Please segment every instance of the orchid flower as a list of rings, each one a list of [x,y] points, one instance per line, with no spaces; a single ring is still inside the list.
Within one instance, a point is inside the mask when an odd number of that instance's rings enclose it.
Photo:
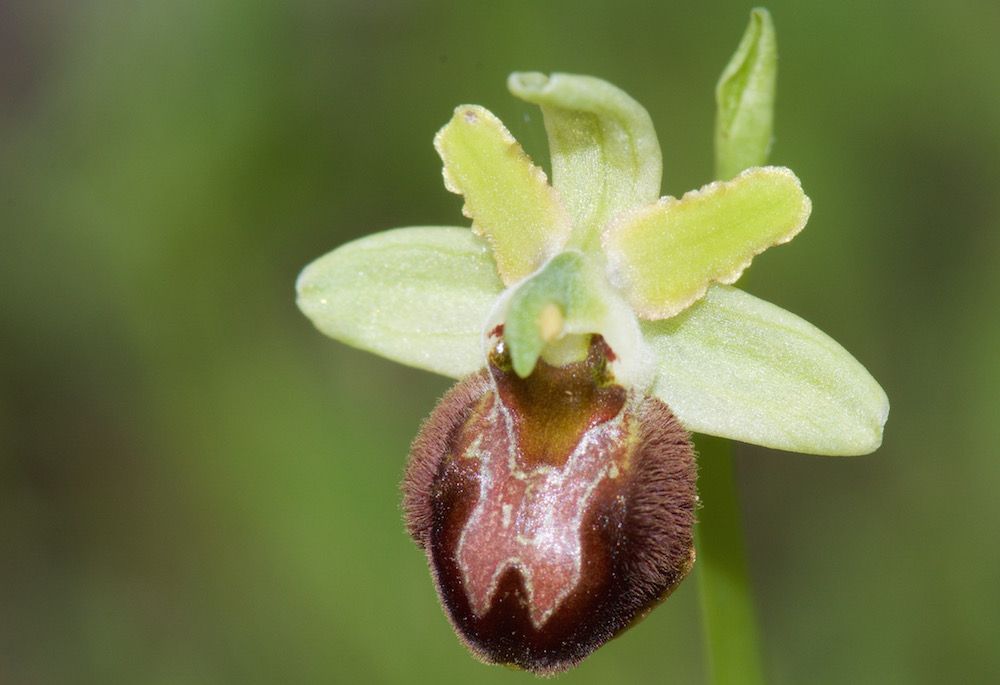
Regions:
[[[513,73],[507,82],[512,95],[541,107],[552,158],[552,184],[495,115],[479,105],[461,105],[435,138],[447,190],[462,195],[471,226],[420,226],[383,231],[345,244],[307,266],[297,281],[298,305],[322,332],[349,345],[459,380],[430,416],[414,442],[403,490],[409,532],[427,554],[442,604],[460,637],[482,660],[512,664],[543,674],[564,670],[633,623],[673,590],[694,564],[695,458],[689,431],[783,450],[824,455],[862,455],[878,448],[889,408],[886,395],[864,367],[830,337],[795,315],[732,286],[757,254],[792,239],[807,223],[812,207],[795,173],[781,166],[743,166],[738,149],[725,157],[734,162],[721,179],[678,197],[660,197],[662,163],[658,141],[648,112],[622,90],[598,78],[565,74]],[[752,158],[762,158],[771,140],[739,132],[761,130],[742,99],[753,95],[753,77],[736,69],[722,79],[735,94],[721,136],[730,131]]]

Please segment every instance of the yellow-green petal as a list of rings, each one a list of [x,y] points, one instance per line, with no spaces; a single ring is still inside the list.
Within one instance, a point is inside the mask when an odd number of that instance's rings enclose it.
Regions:
[[[350,242],[310,263],[301,273],[296,285],[299,307],[320,331],[335,339],[404,364],[457,378],[473,373],[485,365],[480,335],[502,287],[487,245],[464,227],[413,227],[385,231]]]
[[[734,283],[755,256],[772,245],[787,242],[804,227],[811,210],[811,203],[803,192],[798,178],[788,169],[779,167],[758,167],[747,170],[731,181],[712,183],[679,199],[668,197],[625,218],[605,232],[605,247],[614,278],[640,316],[647,319],[662,319],[676,315],[702,297],[711,282]]]
[[[626,93],[612,84],[594,77],[557,73],[550,76],[536,72],[512,73],[508,80],[508,88],[516,97],[541,106],[552,159],[553,183],[574,218],[573,243],[583,248],[599,241],[599,232],[610,219],[624,211],[653,202],[659,196],[662,170],[661,152],[652,122],[646,110]]]
[[[801,318],[733,287],[713,285],[706,297],[681,315],[668,320],[642,323],[643,333],[656,358],[660,373],[653,389],[689,430],[784,450],[823,455],[860,455],[878,449],[889,408],[887,396],[867,370],[834,340]]]
[[[501,278],[508,284],[518,281],[533,272],[565,245],[571,230],[568,214],[559,201],[544,172],[532,162],[501,121],[486,109],[475,105],[464,105],[457,108],[451,121],[437,133],[434,144],[444,164],[444,179],[447,190],[464,196],[463,213],[473,220],[473,231],[484,238],[491,246]]]

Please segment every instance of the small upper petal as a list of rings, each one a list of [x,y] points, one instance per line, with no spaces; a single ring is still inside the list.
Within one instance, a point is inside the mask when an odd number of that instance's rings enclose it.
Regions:
[[[434,139],[435,146],[444,164],[443,174],[447,190],[464,196],[463,213],[473,220],[473,230],[491,245],[501,279],[508,285],[528,276],[565,245],[571,230],[571,221],[543,171],[532,163],[528,156],[498,118],[484,108],[472,104],[457,107],[451,121],[440,130]]]

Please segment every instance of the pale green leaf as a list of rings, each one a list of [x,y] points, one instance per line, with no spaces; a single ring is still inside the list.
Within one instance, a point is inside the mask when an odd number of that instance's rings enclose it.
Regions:
[[[507,86],[516,97],[541,106],[552,159],[553,183],[574,218],[574,244],[585,247],[598,239],[600,231],[608,220],[625,210],[653,202],[659,196],[662,170],[661,152],[651,119],[643,107],[623,91],[608,82],[592,77],[557,73],[550,76],[534,72],[510,74]]]
[[[804,320],[776,306],[729,286],[712,286],[705,298],[674,319],[642,323],[643,334],[654,352],[660,369],[653,393],[665,402],[689,430],[784,450],[825,455],[859,455],[878,449],[889,408],[886,394],[866,369],[834,340]]]
[[[385,231],[350,242],[314,261],[303,270],[297,282],[298,306],[323,333],[348,344],[415,367],[460,379],[484,366],[481,337],[486,320],[502,288],[488,246],[464,227],[414,227]]]
[[[773,136],[773,115],[777,69],[777,49],[776,36],[770,15],[766,9],[759,8],[752,10],[749,24],[737,49],[722,74],[716,88],[717,109],[715,143],[716,165],[716,178],[726,180],[735,176],[744,169],[766,163]]]
[[[491,245],[501,278],[508,284],[518,281],[536,270],[550,257],[561,249],[568,239],[571,227],[569,217],[542,170],[534,165],[499,119],[482,107],[471,105],[457,107],[451,121],[438,132],[433,143],[444,164],[445,185],[450,191],[464,196],[463,213],[473,220],[473,230]]]
[[[787,242],[803,228],[811,210],[811,203],[804,194],[798,179],[789,169],[775,167],[759,167],[747,170],[731,181],[713,183],[684,195],[680,200],[668,197],[625,218],[605,233],[605,248],[615,277],[640,315],[648,319],[662,319],[675,315],[702,297],[711,282],[734,283],[755,256],[770,246]]]

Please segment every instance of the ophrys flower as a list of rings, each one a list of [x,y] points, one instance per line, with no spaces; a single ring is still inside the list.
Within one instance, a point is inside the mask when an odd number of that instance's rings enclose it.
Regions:
[[[508,84],[514,95],[542,107],[552,155],[553,183],[530,160],[500,121],[482,106],[461,105],[435,139],[448,189],[463,195],[472,227],[415,227],[386,231],[347,244],[307,266],[298,280],[299,305],[323,333],[394,360],[461,379],[436,408],[413,444],[404,490],[408,528],[428,557],[442,603],[460,636],[479,657],[549,674],[572,665],[646,613],[681,581],[694,561],[695,465],[688,430],[786,450],[831,455],[862,454],[877,449],[889,407],[885,395],[865,369],[835,342],[806,321],[731,286],[758,252],[791,239],[805,224],[812,208],[795,174],[782,167],[755,167],[677,198],[659,198],[662,157],[647,111],[619,89],[592,76],[513,74]]]

